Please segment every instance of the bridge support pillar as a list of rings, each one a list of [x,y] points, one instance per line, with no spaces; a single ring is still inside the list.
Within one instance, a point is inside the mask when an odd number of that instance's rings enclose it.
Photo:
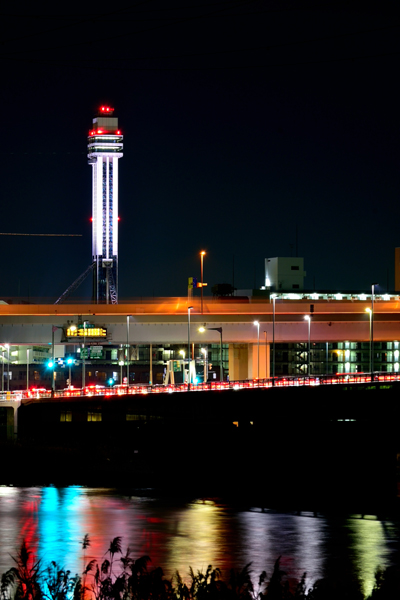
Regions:
[[[248,378],[248,344],[240,344],[230,343],[229,346],[229,377],[231,381],[243,380]]]
[[[260,346],[256,343],[249,344],[248,359],[248,378],[255,379],[258,377],[261,379],[270,378],[270,344],[264,341],[260,340]]]
[[[21,403],[20,401],[6,401],[0,403],[0,438],[5,439],[8,441],[13,441],[17,439],[18,421],[18,409]]]
[[[229,344],[229,373],[231,381],[249,379],[256,379],[258,374],[258,343],[250,344]],[[260,379],[268,378],[271,376],[270,371],[270,344],[264,340],[260,340],[259,353],[259,375]]]

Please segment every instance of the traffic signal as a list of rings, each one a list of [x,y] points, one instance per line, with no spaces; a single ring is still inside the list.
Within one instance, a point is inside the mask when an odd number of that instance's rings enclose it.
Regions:
[[[48,369],[49,368],[53,368],[55,367],[55,363],[54,361],[50,359],[47,364]]]
[[[115,382],[113,378],[109,378],[108,380],[108,384],[111,388],[113,386]]]

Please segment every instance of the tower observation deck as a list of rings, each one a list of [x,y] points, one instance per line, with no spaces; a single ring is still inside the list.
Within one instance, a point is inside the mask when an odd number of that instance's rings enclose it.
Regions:
[[[114,109],[107,106],[102,106],[93,121],[93,125],[88,136],[88,161],[92,168],[92,243],[93,271],[93,300],[97,303],[114,304],[118,303],[118,161],[123,155],[123,137],[118,127],[118,118],[113,116]]]

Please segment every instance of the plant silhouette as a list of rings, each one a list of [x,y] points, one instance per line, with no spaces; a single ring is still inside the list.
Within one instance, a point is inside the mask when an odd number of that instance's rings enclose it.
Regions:
[[[375,584],[370,596],[366,599],[362,592],[358,581],[341,577],[319,579],[307,589],[305,572],[299,582],[290,581],[280,565],[280,557],[276,560],[271,577],[264,570],[257,579],[253,577],[250,562],[242,570],[232,569],[227,578],[223,578],[220,570],[209,565],[205,571],[194,572],[191,567],[186,582],[177,570],[171,580],[165,578],[161,567],[149,569],[150,557],[143,556],[135,560],[131,555],[129,547],[123,553],[121,536],[112,540],[101,562],[93,558],[84,568],[83,573],[72,576],[70,571],[60,567],[56,562],[52,561],[45,567],[37,560],[24,541],[14,561],[15,565],[1,576],[0,591],[0,600],[340,600],[389,600],[400,597],[400,569],[392,567],[385,570],[378,569],[375,578]],[[86,550],[91,544],[87,533],[82,540],[83,560],[86,560]]]

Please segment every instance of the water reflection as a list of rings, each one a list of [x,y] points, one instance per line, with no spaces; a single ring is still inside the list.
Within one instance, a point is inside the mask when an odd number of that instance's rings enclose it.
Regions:
[[[122,536],[124,548],[131,547],[133,557],[150,555],[153,566],[161,566],[168,578],[177,570],[186,577],[190,566],[195,570],[205,569],[210,564],[225,571],[233,567],[242,568],[251,561],[253,573],[258,576],[264,568],[270,577],[276,558],[281,556],[281,566],[290,575],[298,579],[306,570],[308,585],[324,575],[348,572],[359,577],[367,594],[372,588],[375,570],[379,566],[385,567],[399,559],[399,524],[368,518],[331,519],[311,514],[281,514],[270,511],[253,510],[243,511],[213,502],[194,502],[183,506],[154,499],[122,496],[110,490],[90,489],[72,486],[67,488],[20,488],[0,487],[0,574],[11,566],[10,554],[14,556],[23,539],[46,563],[53,560],[74,573],[81,573],[86,563],[93,558],[102,559],[113,537]],[[90,535],[91,545],[84,552],[80,546],[85,533]]]
[[[368,593],[372,590],[374,582],[374,575],[376,571],[383,563],[387,564],[390,551],[387,545],[387,536],[385,533],[384,523],[374,519],[349,519],[347,525],[351,542],[352,560],[356,574],[361,582],[364,594]]]

